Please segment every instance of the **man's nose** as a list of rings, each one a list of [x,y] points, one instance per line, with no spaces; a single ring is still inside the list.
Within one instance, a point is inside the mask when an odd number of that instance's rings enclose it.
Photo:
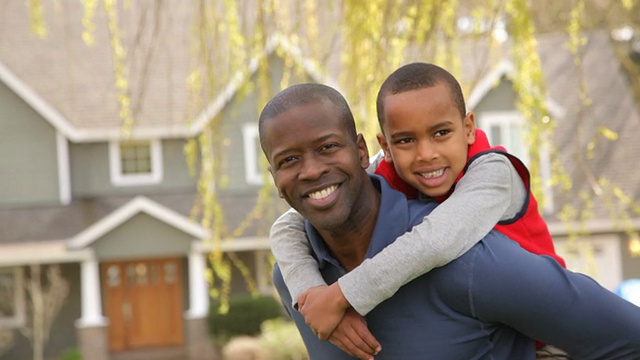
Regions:
[[[303,158],[301,165],[299,176],[300,179],[313,180],[319,178],[322,174],[326,172],[328,168],[325,162],[317,155],[311,155]]]

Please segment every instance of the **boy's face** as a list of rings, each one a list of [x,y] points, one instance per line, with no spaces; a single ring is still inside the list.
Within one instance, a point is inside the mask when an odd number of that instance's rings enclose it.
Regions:
[[[475,141],[475,127],[473,113],[468,113],[463,119],[455,105],[447,85],[439,82],[435,87],[417,89],[387,96],[384,101],[384,135],[378,135],[378,140],[385,153],[385,161],[393,161],[396,170],[403,179],[422,193],[432,197],[446,195],[467,163],[468,146]]]
[[[318,102],[294,107],[266,121],[263,125],[263,147],[270,166],[270,171],[281,197],[306,218],[319,230],[330,230],[348,223],[354,207],[357,211],[363,181],[370,181],[365,170],[369,166],[367,146],[361,134],[355,140],[344,126],[340,112],[332,105]]]

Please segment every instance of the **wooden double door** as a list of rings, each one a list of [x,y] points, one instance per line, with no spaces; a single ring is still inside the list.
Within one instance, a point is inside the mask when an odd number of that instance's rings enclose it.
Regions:
[[[109,347],[111,351],[118,351],[152,347],[178,346],[183,344],[182,263],[179,258],[165,258],[163,259],[148,259],[129,261],[106,262],[102,264],[101,273],[102,286],[105,304],[105,314],[109,320]]]

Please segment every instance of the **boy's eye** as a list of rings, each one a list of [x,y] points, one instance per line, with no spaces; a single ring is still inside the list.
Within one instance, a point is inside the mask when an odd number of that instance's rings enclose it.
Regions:
[[[399,144],[406,144],[412,142],[413,142],[413,138],[407,137],[403,138],[397,139],[396,143]]]
[[[444,136],[450,133],[450,130],[446,129],[442,130],[440,130],[435,133],[435,137],[439,137]]]

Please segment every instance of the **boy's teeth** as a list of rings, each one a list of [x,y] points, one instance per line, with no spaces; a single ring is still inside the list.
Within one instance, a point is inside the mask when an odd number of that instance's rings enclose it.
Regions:
[[[319,191],[308,194],[310,198],[317,200],[323,199],[330,195],[337,187],[336,185],[333,185],[329,187]]]
[[[444,169],[440,169],[435,171],[429,172],[421,173],[421,177],[422,176],[426,178],[433,178],[441,176],[444,172]]]

